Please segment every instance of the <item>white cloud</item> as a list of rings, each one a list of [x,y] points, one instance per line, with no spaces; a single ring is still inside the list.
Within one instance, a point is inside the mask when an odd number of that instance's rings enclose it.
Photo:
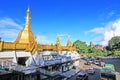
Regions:
[[[114,10],[110,12],[109,12],[107,17],[106,18],[108,19],[114,15],[115,15],[115,11]]]
[[[108,41],[114,36],[120,36],[120,19],[118,19],[112,22],[109,22],[108,24],[103,27],[99,27],[92,29],[86,32],[88,33],[92,32],[96,34],[101,34],[102,36],[101,37],[102,41],[101,39],[100,44],[104,46],[108,45]],[[98,37],[98,40],[100,36],[96,36],[95,39]]]
[[[1,28],[6,27],[12,27],[10,26],[15,27],[21,29],[22,27],[22,26],[16,23],[13,19],[9,18],[4,18],[0,20],[0,27],[3,27]]]
[[[14,19],[8,18],[2,18],[4,19],[0,19],[0,37],[2,37],[2,40],[9,41],[10,41],[13,40],[11,41],[15,40],[18,34],[18,33],[22,27],[20,27],[22,26],[13,20]]]
[[[95,28],[85,32],[87,34],[91,32],[98,33],[96,34],[100,34],[104,33],[104,28],[103,27],[99,28],[100,27],[96,28]]]
[[[49,44],[49,45],[53,43],[49,40],[48,40],[46,36],[42,36],[38,35],[36,37],[37,42],[41,44]]]
[[[57,36],[62,37],[68,36],[69,34],[57,33]]]
[[[16,38],[18,34],[16,34],[20,31],[19,30],[13,29],[6,29],[4,30],[0,30],[0,37],[4,38],[5,39],[12,39],[12,40]]]

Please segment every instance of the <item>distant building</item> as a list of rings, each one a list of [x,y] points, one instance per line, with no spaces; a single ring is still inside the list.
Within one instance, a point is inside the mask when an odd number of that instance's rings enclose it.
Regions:
[[[98,49],[103,51],[104,49],[105,48],[101,45],[93,45],[92,41],[91,43],[90,41],[90,47],[93,48]]]
[[[103,51],[104,49],[102,45],[95,45],[94,47],[95,49],[99,49]]]
[[[93,45],[93,44],[94,43],[90,42],[90,46],[92,49]]]

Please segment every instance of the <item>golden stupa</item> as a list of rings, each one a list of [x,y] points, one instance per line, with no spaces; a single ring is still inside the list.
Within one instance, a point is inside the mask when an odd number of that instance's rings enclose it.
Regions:
[[[23,29],[22,29],[18,35],[17,40],[16,38],[15,43],[34,43],[35,39],[33,34],[30,28],[30,9],[28,7],[26,18],[26,22]]]
[[[13,42],[5,42],[0,40],[0,51],[5,51],[10,50],[14,51],[12,50],[18,51],[16,50],[21,51],[31,52],[33,54],[36,52],[43,50],[45,50],[56,51],[60,53],[62,51],[73,51],[77,49],[74,47],[72,47],[72,41],[71,43],[70,38],[68,38],[67,45],[65,46],[61,46],[60,42],[60,38],[58,37],[57,36],[56,43],[55,45],[47,45],[37,44],[37,42],[33,34],[31,29],[30,28],[30,10],[28,7],[26,15],[26,21],[24,27],[19,33],[16,40]]]

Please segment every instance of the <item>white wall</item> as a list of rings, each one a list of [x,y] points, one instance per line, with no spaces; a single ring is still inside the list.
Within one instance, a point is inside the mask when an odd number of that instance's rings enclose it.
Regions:
[[[0,52],[0,58],[13,58],[15,53],[15,51],[2,51],[4,52]],[[18,57],[30,57],[31,55],[31,53],[30,52],[18,51],[16,53],[17,58]]]

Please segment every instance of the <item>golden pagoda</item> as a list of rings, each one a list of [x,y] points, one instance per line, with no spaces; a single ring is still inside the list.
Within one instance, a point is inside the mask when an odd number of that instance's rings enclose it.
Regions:
[[[22,51],[33,52],[31,53],[35,52],[36,48],[35,45],[36,47],[37,43],[31,29],[30,28],[30,10],[28,7],[26,15],[26,21],[24,27],[19,33],[16,40],[13,42],[8,42],[0,41],[0,51],[6,51],[7,50],[12,51],[17,50]]]
[[[36,41],[32,32],[30,28],[30,9],[28,8],[26,16],[26,21],[24,27],[19,33],[17,39],[16,38],[15,43],[34,43]]]

